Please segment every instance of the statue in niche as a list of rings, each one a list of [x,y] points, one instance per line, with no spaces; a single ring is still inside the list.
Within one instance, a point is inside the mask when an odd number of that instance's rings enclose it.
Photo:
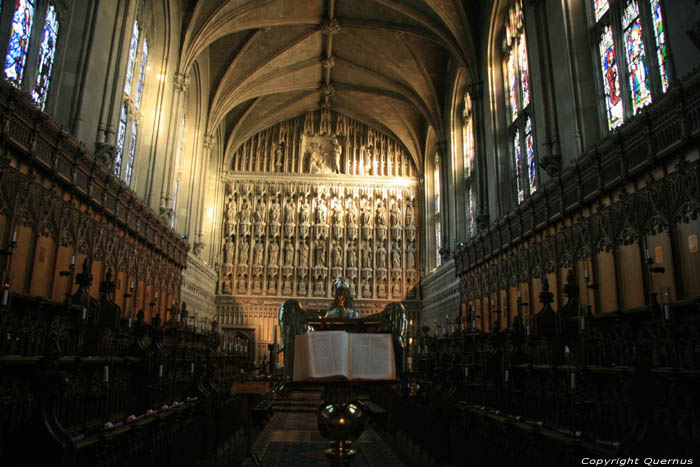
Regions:
[[[243,239],[242,239],[239,244],[239,264],[247,264],[248,262],[249,246],[247,241]]]
[[[326,224],[327,216],[327,208],[323,200],[319,199],[318,202],[316,212],[316,218],[317,224],[324,225]]]
[[[330,125],[331,114],[330,110],[326,107],[321,109],[320,115],[320,119],[319,134],[323,135],[331,133],[331,123]]]
[[[258,200],[256,207],[255,215],[255,219],[256,223],[264,223],[264,206],[262,200]]]
[[[250,205],[247,199],[244,199],[242,209],[240,213],[240,223],[243,224],[250,224],[251,222],[251,210]]]
[[[377,267],[380,268],[386,268],[386,256],[387,252],[383,244],[380,244],[377,250]]]
[[[364,166],[365,170],[363,174],[368,175],[371,173],[372,163],[372,145],[361,145],[361,156],[364,162]]]
[[[369,281],[365,279],[362,283],[363,296],[366,297],[371,297],[372,294],[370,286]]]
[[[285,222],[288,223],[294,223],[294,209],[293,200],[288,198],[285,204]]]
[[[354,244],[350,244],[347,249],[348,257],[348,263],[349,267],[356,268],[357,266],[357,250]]]
[[[380,201],[378,204],[377,208],[376,217],[376,222],[377,226],[385,226],[386,224],[386,210],[384,206],[384,203]]]
[[[262,241],[257,241],[254,245],[254,264],[257,265],[261,265],[263,264],[263,260],[264,246]]]
[[[370,226],[372,223],[372,214],[371,209],[369,201],[366,205],[362,215],[362,222],[364,226]]]
[[[338,242],[337,241],[334,245],[333,250],[333,266],[336,267],[342,267],[343,256],[342,252],[342,248]]]
[[[233,262],[234,251],[234,247],[232,239],[229,236],[226,240],[225,247],[225,264],[232,264]]]
[[[284,157],[285,141],[280,141],[276,148],[274,152],[275,158],[275,167],[277,172],[281,172],[283,164]]]
[[[395,269],[400,269],[401,267],[401,256],[399,248],[392,248],[392,268]]]
[[[278,224],[280,220],[280,208],[279,204],[277,200],[276,199],[270,211],[270,223],[274,223]]]
[[[340,204],[340,202],[334,202],[333,206],[333,210],[332,214],[333,224],[336,225],[342,224],[342,220],[343,214],[342,208]]]
[[[231,282],[230,278],[227,277],[223,282],[222,289],[222,293],[225,294],[231,294],[232,291],[231,286]]]
[[[335,136],[332,143],[332,150],[334,165],[334,169],[335,173],[340,174],[342,173],[341,168],[341,163],[342,147]]]
[[[306,242],[302,242],[299,248],[299,262],[298,266],[301,267],[306,267],[308,264],[309,251],[309,247],[307,243]]]
[[[279,246],[278,245],[276,241],[274,241],[270,243],[269,248],[269,255],[268,264],[271,266],[276,266],[278,261]]]
[[[357,218],[358,214],[357,212],[357,208],[355,205],[352,201],[353,200],[348,200],[348,212],[347,217],[348,225],[352,226],[356,226],[357,224]]]
[[[409,203],[406,208],[406,225],[409,226],[414,226],[415,220],[415,215],[414,210],[412,204]]]
[[[371,268],[372,266],[372,250],[370,245],[366,243],[362,251],[363,255],[363,267],[367,268]]]
[[[390,211],[390,223],[392,227],[396,227],[399,226],[401,213],[396,203],[392,202],[391,208]]]
[[[410,270],[415,269],[415,252],[413,246],[410,246],[407,251],[406,262],[406,268]]]
[[[321,241],[316,243],[315,251],[316,255],[315,262],[315,266],[326,267],[326,247],[325,242]]]
[[[288,241],[285,245],[284,260],[285,267],[286,266],[292,266],[293,262],[294,250],[292,243]]]
[[[308,225],[310,220],[310,208],[309,203],[307,199],[304,199],[304,201],[301,207],[300,212],[300,223],[303,224]]]

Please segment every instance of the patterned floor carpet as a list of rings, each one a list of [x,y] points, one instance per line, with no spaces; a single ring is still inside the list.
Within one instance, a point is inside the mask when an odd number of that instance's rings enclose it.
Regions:
[[[253,445],[252,450],[265,467],[292,467],[327,466],[328,462],[323,452],[330,444],[318,432],[315,409],[320,404],[319,393],[292,393],[288,399],[278,402],[276,412],[260,436]],[[355,467],[400,467],[404,465],[371,427],[367,425],[362,435],[354,444],[358,452],[351,464]],[[250,459],[244,466],[252,466]],[[313,411],[308,409],[313,407]]]

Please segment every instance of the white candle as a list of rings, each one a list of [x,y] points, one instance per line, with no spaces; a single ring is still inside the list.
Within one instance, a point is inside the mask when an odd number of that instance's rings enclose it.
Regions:
[[[646,250],[646,258],[647,260],[651,260],[651,255],[650,250],[648,247]]]
[[[163,364],[159,365],[159,377],[162,377],[163,375],[163,365],[161,365]]]
[[[529,337],[530,333],[530,327],[528,324],[526,327],[526,333]]]
[[[506,369],[505,372],[505,381],[506,383],[509,382],[509,370]]]
[[[191,366],[190,371],[192,375],[194,372],[195,364],[193,363],[191,363]]]
[[[131,285],[130,287],[133,292],[134,288],[134,281],[133,282],[132,280]]]
[[[587,268],[585,268],[584,271],[584,277],[585,281],[588,281],[589,279],[589,272]]]
[[[75,264],[75,256],[74,254],[71,258],[71,266],[74,266]]]
[[[580,326],[581,330],[585,330],[585,318],[583,317],[581,317],[580,322]]]
[[[109,366],[105,365],[104,368],[104,382],[107,383],[109,382]]]
[[[5,306],[8,304],[9,292],[9,291],[6,287],[3,291],[2,305]]]
[[[84,321],[87,317],[87,309],[86,307],[82,307],[82,318]]]
[[[16,232],[18,231],[14,231],[12,237],[12,242],[16,242],[18,233]]]
[[[155,292],[155,295],[154,297],[157,301],[158,297],[158,292]]]
[[[469,369],[468,367],[464,367],[464,373],[465,377],[468,377],[469,375]]]
[[[666,320],[669,320],[670,318],[670,311],[669,306],[668,304],[664,304],[664,315]]]
[[[571,389],[575,389],[576,385],[575,377],[575,373],[571,373],[570,376]]]
[[[132,319],[133,318],[129,317],[128,322],[128,328],[131,328],[132,326]]]

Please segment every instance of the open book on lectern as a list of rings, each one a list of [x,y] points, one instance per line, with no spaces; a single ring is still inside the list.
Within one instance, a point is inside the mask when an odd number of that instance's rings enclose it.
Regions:
[[[396,380],[396,370],[395,365],[393,343],[391,334],[348,333],[343,331],[318,331],[296,336],[295,343],[293,381],[343,381],[347,380],[358,381]]]

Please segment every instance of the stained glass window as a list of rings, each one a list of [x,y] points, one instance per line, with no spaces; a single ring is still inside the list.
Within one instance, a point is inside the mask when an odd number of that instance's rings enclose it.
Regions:
[[[506,33],[503,48],[505,56],[505,71],[507,83],[506,96],[507,94],[510,121],[509,130],[511,137],[511,149],[513,172],[515,180],[515,188],[518,202],[524,201],[527,196],[536,190],[536,159],[534,137],[530,109],[531,97],[527,44],[524,27],[521,0],[514,0],[511,5],[506,25]]]
[[[441,189],[440,176],[440,159],[439,154],[436,154],[434,164],[434,168],[433,172],[434,178],[434,226],[436,250],[436,265],[441,266],[441,256],[439,252],[441,246],[441,227],[440,204]]]
[[[609,8],[609,4],[608,0],[594,0],[595,21],[596,20],[597,21],[607,12]]]
[[[669,79],[666,61],[667,61],[667,47],[662,15],[660,0],[650,0],[651,11],[653,22],[653,27],[656,41],[657,57],[661,80],[662,92],[664,92],[668,89],[669,83]]]
[[[655,97],[655,90],[667,91],[669,84],[669,78],[667,58],[667,45],[662,14],[662,0],[636,0],[590,0],[594,17],[593,35],[598,38],[598,49],[608,131],[613,130],[650,103]],[[653,31],[653,41],[644,41],[644,32]],[[655,46],[656,50],[649,48]]]
[[[126,133],[127,125],[128,112],[127,112],[126,104],[122,106],[117,134],[117,139],[115,159],[114,168],[114,175],[119,179],[121,172],[123,151]]]
[[[516,129],[515,135],[513,141],[513,158],[515,166],[516,180],[516,188],[517,192],[518,202],[524,201],[525,196],[522,179],[522,159],[521,150],[520,131]]]
[[[44,110],[48,93],[58,37],[59,23],[54,5],[49,5],[47,9],[46,18],[44,25],[38,59],[36,80],[34,88],[32,92],[32,98],[39,107]]]
[[[140,32],[138,26],[138,21],[134,21],[131,38],[125,78],[124,92],[128,97],[131,93],[133,76],[137,55]]]
[[[136,104],[136,108],[139,109],[141,104],[141,101],[143,93],[143,88],[145,79],[146,69],[148,57],[148,42],[144,38],[142,53],[142,55],[139,73],[139,78],[137,88],[137,93],[135,102]]]
[[[525,126],[525,137],[527,158],[529,189],[530,193],[533,193],[537,189],[535,168],[536,166],[535,161],[534,138],[532,132],[531,118],[527,118]]]
[[[636,0],[632,0],[628,4],[624,11],[622,19],[627,56],[628,72],[633,109],[635,113],[640,109],[651,102],[651,92],[647,62],[642,34],[642,27],[640,21],[638,8]]]
[[[131,180],[134,160],[136,145],[138,130],[135,120],[132,120],[131,131],[131,137],[129,147],[128,157],[127,162],[125,169],[125,182],[129,187]]]
[[[470,95],[466,93],[465,98],[462,131],[465,182],[466,206],[466,218],[467,230],[469,235],[473,234],[474,216],[473,183],[473,175],[475,148],[474,143],[472,109],[472,104]]]
[[[612,30],[610,26],[606,26],[603,31],[599,45],[601,62],[601,67],[604,79],[605,98],[607,111],[608,128],[611,130],[622,124],[624,115],[623,104],[620,93],[617,61],[613,39]]]
[[[12,20],[11,31],[5,65],[5,76],[11,83],[17,87],[21,86],[23,76],[26,62],[35,10],[34,2],[31,0],[16,0],[16,5]]]

